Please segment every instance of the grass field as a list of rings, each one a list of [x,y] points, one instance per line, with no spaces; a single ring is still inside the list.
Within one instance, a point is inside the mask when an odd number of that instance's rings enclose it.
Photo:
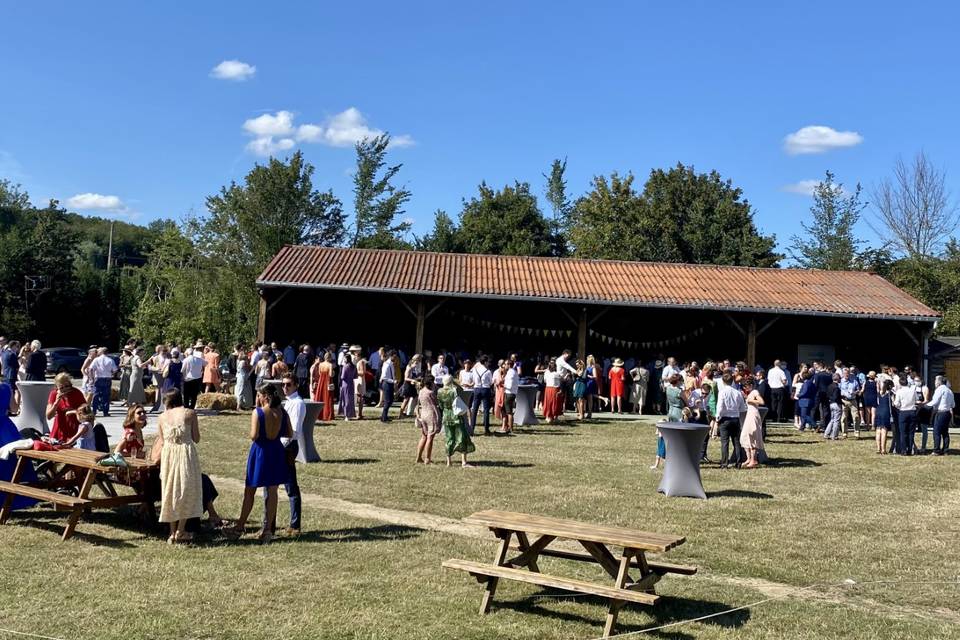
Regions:
[[[703,469],[709,500],[671,499],[655,493],[660,473],[648,470],[656,448],[651,421],[643,419],[538,427],[511,438],[477,437],[473,470],[412,464],[418,432],[410,420],[385,426],[375,421],[317,426],[316,442],[324,462],[298,467],[305,499],[303,536],[262,546],[209,533],[191,547],[167,547],[162,529],[144,532],[130,512],[95,513],[68,543],[58,541],[64,518],[42,507],[16,515],[0,531],[0,628],[64,638],[597,638],[606,608],[596,599],[551,597],[559,594],[509,582],[501,583],[490,616],[477,616],[481,587],[468,575],[439,568],[446,557],[492,560],[494,541],[457,530],[456,520],[484,508],[516,510],[684,535],[688,542],[667,554],[669,560],[701,567],[694,577],[667,576],[657,587],[665,597],[654,609],[628,605],[621,613],[618,633],[630,633],[775,597],[773,601],[697,623],[675,626],[649,635],[672,638],[960,638],[960,525],[960,456],[904,458],[874,455],[872,440],[829,442],[785,428],[771,428],[767,448],[775,464],[753,471]],[[237,515],[247,447],[248,417],[234,414],[202,419],[201,457],[221,492],[217,507],[228,517]],[[596,579],[598,568],[543,558],[543,571]],[[280,526],[288,510],[281,496]]]

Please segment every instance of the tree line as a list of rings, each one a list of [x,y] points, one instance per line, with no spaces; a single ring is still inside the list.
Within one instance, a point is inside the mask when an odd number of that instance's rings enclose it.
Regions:
[[[567,185],[566,160],[556,159],[544,176],[544,207],[528,181],[496,187],[483,182],[455,216],[436,210],[432,228],[421,236],[413,234],[404,213],[412,193],[400,183],[402,165],[388,162],[389,134],[357,142],[351,217],[335,193],[314,188],[314,167],[299,153],[255,165],[240,183],[232,182],[206,199],[206,213],[183,221],[159,220],[144,226],[115,222],[111,269],[105,268],[109,220],[72,215],[52,200],[44,209],[33,208],[19,186],[0,179],[0,333],[79,345],[91,339],[113,345],[131,335],[149,343],[204,337],[222,344],[251,340],[259,308],[254,280],[270,259],[286,244],[493,254],[777,267],[786,256],[777,252],[776,237],[761,233],[754,221],[755,211],[740,189],[714,171],[703,173],[683,164],[651,171],[641,186],[632,173],[595,176],[585,194],[571,195]],[[816,189],[810,215],[802,223],[803,233],[792,238],[787,255],[797,265],[810,268],[875,270],[944,314],[941,333],[960,332],[960,247],[947,237],[956,229],[956,210],[945,188],[945,176],[921,153],[912,164],[898,163],[894,177],[875,188],[876,229],[886,242],[878,248],[865,248],[855,229],[865,208],[859,185],[847,191],[829,171]],[[32,291],[23,283],[38,276],[50,289]]]

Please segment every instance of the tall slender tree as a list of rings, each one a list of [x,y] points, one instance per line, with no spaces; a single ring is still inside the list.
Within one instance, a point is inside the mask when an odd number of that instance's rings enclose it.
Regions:
[[[355,226],[351,245],[355,247],[389,249],[410,248],[404,237],[411,227],[410,223],[397,219],[404,214],[404,205],[409,201],[411,194],[406,188],[394,186],[392,182],[402,167],[402,164],[387,166],[386,154],[390,144],[389,133],[362,140],[355,145],[356,157],[356,170],[353,177],[354,189]]]
[[[833,173],[828,170],[825,174],[825,179],[816,186],[813,196],[814,202],[809,223],[802,220],[803,236],[794,235],[789,250],[790,257],[801,267],[831,270],[853,270],[861,263],[859,247],[864,243],[855,236],[855,227],[866,204],[860,202],[861,188],[859,182],[852,193],[846,195],[842,184],[836,182]]]

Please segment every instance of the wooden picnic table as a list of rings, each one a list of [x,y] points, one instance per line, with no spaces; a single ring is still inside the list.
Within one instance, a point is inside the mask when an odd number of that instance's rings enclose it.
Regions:
[[[11,511],[13,496],[18,495],[54,504],[55,508],[71,511],[62,536],[63,541],[71,537],[84,511],[97,508],[111,508],[128,504],[146,503],[152,512],[154,507],[146,494],[146,474],[155,465],[149,460],[125,457],[127,468],[99,465],[96,461],[105,455],[101,452],[78,449],[64,449],[53,451],[26,450],[17,450],[17,464],[10,482],[0,482],[0,493],[4,493],[6,497],[0,510],[0,524],[6,523]],[[50,461],[54,466],[53,480],[28,483],[19,482],[26,464],[30,464],[32,460]],[[135,494],[119,495],[114,488],[115,483],[134,488]],[[78,489],[78,496],[57,493],[54,489],[72,486]],[[105,496],[97,497],[89,495],[95,483]]]
[[[500,541],[492,564],[454,559],[445,561],[442,567],[467,571],[485,586],[480,608],[480,614],[488,614],[499,578],[507,579],[606,598],[609,603],[603,636],[612,635],[620,608],[628,602],[652,605],[659,601],[653,586],[667,573],[693,575],[698,570],[694,567],[646,560],[646,552],[663,553],[685,542],[685,537],[644,532],[625,528],[602,526],[569,520],[512,512],[489,510],[476,513],[466,518],[464,522],[489,528]],[[571,560],[598,563],[615,581],[610,585],[541,574],[537,560],[539,556],[550,556]],[[550,544],[559,539],[574,540],[588,553],[549,548]],[[634,580],[629,573],[635,568],[638,572],[638,579]],[[608,546],[620,547],[619,553],[612,553]],[[511,550],[519,551],[518,555],[507,557]],[[530,535],[539,536],[531,543]]]

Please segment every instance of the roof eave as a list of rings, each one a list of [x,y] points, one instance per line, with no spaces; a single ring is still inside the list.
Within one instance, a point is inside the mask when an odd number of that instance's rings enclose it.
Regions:
[[[603,301],[575,298],[561,298],[515,295],[458,293],[411,289],[358,287],[342,285],[328,285],[312,283],[294,283],[275,281],[256,280],[256,286],[260,288],[287,288],[354,291],[372,293],[412,294],[436,297],[473,298],[482,297],[488,299],[511,301],[570,303],[600,306],[607,305],[612,306],[654,308],[680,308],[696,310],[713,310],[778,314],[807,316],[910,321],[934,323],[942,316],[900,315],[861,313],[851,313],[747,306],[623,301]]]

